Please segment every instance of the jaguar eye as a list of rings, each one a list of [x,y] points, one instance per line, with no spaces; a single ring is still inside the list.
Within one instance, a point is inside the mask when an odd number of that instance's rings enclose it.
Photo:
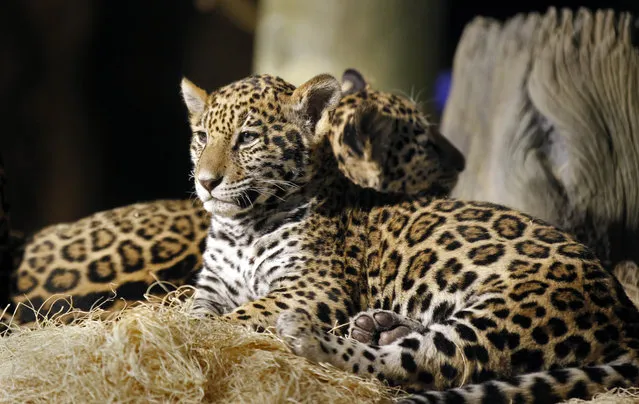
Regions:
[[[205,144],[207,143],[207,133],[204,131],[198,131],[194,133],[197,139],[200,143]]]
[[[238,135],[238,141],[237,139],[238,144],[247,144],[253,141],[253,140],[257,139],[258,135],[259,134],[255,132],[243,131]]]

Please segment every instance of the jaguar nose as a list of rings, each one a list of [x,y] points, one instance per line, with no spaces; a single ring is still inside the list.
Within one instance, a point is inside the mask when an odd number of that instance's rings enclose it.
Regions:
[[[213,191],[223,180],[223,176],[221,176],[216,178],[204,177],[199,177],[198,180],[201,186],[209,192]]]

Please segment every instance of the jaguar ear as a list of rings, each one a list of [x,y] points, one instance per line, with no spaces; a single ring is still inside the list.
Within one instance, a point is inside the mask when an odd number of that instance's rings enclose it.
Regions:
[[[298,87],[292,94],[291,99],[293,110],[299,117],[309,124],[314,131],[316,125],[324,112],[333,108],[339,103],[341,96],[340,84],[334,77],[328,74],[321,74],[311,79]]]
[[[362,74],[358,70],[350,68],[345,70],[342,76],[342,82],[341,86],[342,94],[345,95],[352,94],[364,90],[368,85]]]
[[[208,96],[205,90],[201,89],[186,78],[183,78],[181,84],[181,90],[184,101],[191,116],[197,115],[202,113],[205,107]]]

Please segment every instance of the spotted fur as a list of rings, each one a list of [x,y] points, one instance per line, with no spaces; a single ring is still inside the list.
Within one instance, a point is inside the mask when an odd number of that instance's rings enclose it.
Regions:
[[[193,314],[216,315],[259,329],[274,326],[296,353],[365,376],[371,376],[417,391],[429,390],[405,399],[411,402],[554,402],[570,397],[587,397],[607,387],[635,385],[638,381],[639,315],[614,277],[604,270],[591,252],[570,235],[529,216],[498,205],[425,196],[416,198],[359,187],[342,174],[330,146],[331,112],[339,103],[339,83],[329,75],[320,75],[297,88],[274,76],[252,76],[208,94],[185,79],[182,88],[194,133],[191,146],[196,192],[212,216],[202,271],[198,278]],[[429,167],[443,167],[457,156],[437,146],[432,127],[426,126],[425,148],[431,147]],[[430,168],[423,180],[435,185],[442,175]],[[331,328],[343,335],[342,326],[350,324],[350,338],[327,333]],[[360,122],[367,109],[355,110],[355,122]],[[406,124],[416,124],[409,113]]]
[[[45,315],[67,312],[71,308],[87,310],[97,306],[111,311],[144,299],[144,295],[149,291],[158,296],[165,294],[165,288],[191,283],[196,271],[201,265],[201,258],[209,220],[208,213],[203,210],[200,203],[187,200],[160,200],[147,203],[140,203],[97,213],[75,222],[52,225],[39,231],[26,241],[22,258],[13,275],[11,301],[15,310],[13,321],[27,325],[36,319],[36,312]],[[158,281],[166,282],[163,287],[148,288]]]

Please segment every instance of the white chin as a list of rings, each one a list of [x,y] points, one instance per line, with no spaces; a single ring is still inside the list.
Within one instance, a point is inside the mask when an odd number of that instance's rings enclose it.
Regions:
[[[235,204],[214,199],[211,199],[203,204],[204,209],[209,212],[217,215],[228,216],[241,211],[241,208]]]

